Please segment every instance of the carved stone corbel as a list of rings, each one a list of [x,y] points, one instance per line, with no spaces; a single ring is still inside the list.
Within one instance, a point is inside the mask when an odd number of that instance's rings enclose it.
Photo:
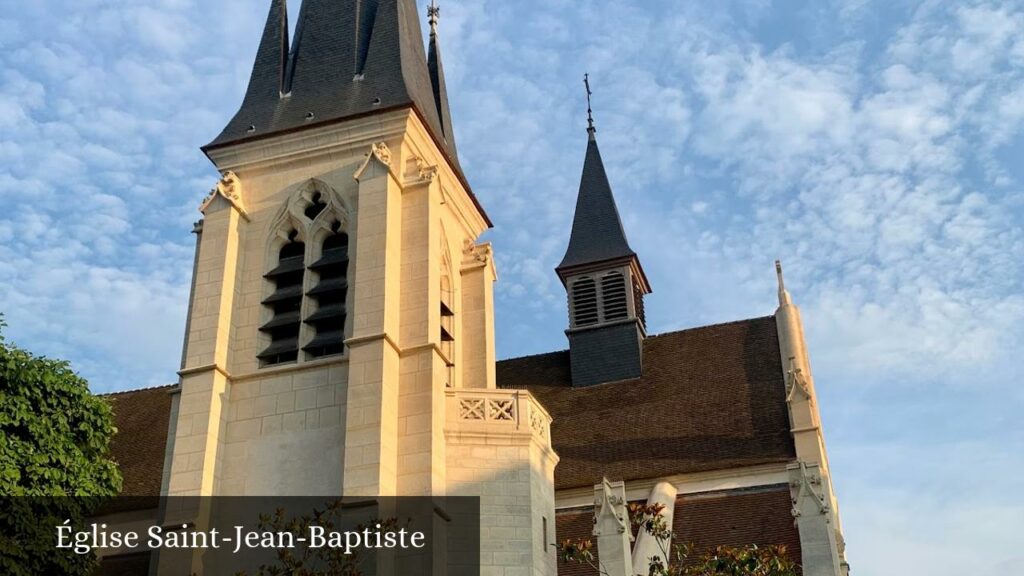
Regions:
[[[594,535],[599,536],[603,533],[615,532],[621,534],[626,532],[628,527],[627,523],[624,493],[616,495],[616,488],[625,488],[621,486],[614,486],[607,478],[603,478],[599,487],[600,492],[595,500],[595,509],[599,511],[595,517],[595,526]]]
[[[486,266],[490,263],[493,254],[492,245],[488,242],[477,244],[468,239],[464,241],[463,250],[462,269]]]
[[[794,518],[799,518],[803,513],[803,502],[807,500],[814,500],[818,511],[822,515],[828,515],[829,511],[822,479],[817,465],[812,465],[814,469],[812,471],[805,462],[801,461],[796,465],[789,466],[790,476],[790,485],[792,508],[791,512]]]
[[[795,358],[790,357],[790,367],[787,373],[786,380],[787,402],[793,402],[795,395],[798,391],[806,400],[811,400],[811,393],[806,379],[803,374],[802,369],[797,367]]]
[[[219,197],[224,199],[230,204],[248,221],[249,217],[243,201],[241,181],[233,171],[228,171],[223,173],[221,178],[205,198],[199,207],[199,211],[205,214],[210,205]]]
[[[595,485],[595,513],[593,534],[597,540],[597,545],[603,571],[608,576],[630,576],[632,572],[632,554],[631,545],[633,538],[630,529],[625,497],[625,485],[623,481],[611,482],[604,477],[599,485]]]
[[[370,151],[365,154],[365,159],[353,176],[357,181],[361,179],[365,172],[374,161],[380,163],[387,171],[391,172],[392,162],[392,153],[384,141],[371,144]]]
[[[406,163],[404,175],[406,186],[417,186],[428,185],[434,181],[438,174],[440,168],[436,165],[429,165],[426,160],[418,156],[411,156]]]

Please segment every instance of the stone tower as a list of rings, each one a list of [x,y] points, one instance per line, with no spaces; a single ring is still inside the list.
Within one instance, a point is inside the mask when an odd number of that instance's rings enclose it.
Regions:
[[[179,390],[173,404],[163,487],[165,495],[483,495],[482,506],[508,506],[511,512],[495,519],[513,528],[513,536],[483,531],[484,566],[530,567],[536,575],[554,574],[554,554],[535,544],[554,514],[553,471],[557,460],[549,439],[550,417],[528,392],[496,390],[492,284],[497,278],[490,246],[477,239],[491,224],[459,166],[437,33],[437,8],[430,7],[430,45],[425,48],[414,0],[304,0],[291,43],[285,0],[273,0],[242,106],[220,134],[202,149],[224,177],[203,202]],[[515,551],[500,557],[487,550]]]
[[[642,346],[646,333],[643,299],[651,290],[637,255],[629,246],[597,143],[595,127],[590,117],[588,129],[588,142],[570,239],[566,253],[556,271],[568,291],[570,359],[573,386],[585,386],[639,377],[642,369]]]

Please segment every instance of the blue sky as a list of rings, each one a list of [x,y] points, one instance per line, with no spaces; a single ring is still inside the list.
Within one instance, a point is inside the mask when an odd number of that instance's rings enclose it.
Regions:
[[[565,249],[585,146],[582,73],[591,73],[600,144],[630,238],[654,286],[647,313],[653,333],[767,314],[775,308],[773,259],[785,261],[788,287],[802,306],[853,569],[856,574],[1003,575],[1016,571],[1024,557],[1019,527],[1024,450],[1024,394],[1016,361],[1024,342],[1024,233],[1024,1],[908,2],[903,0],[651,2],[443,0],[441,33],[460,155],[473,188],[492,216],[500,279],[496,286],[499,355],[505,357],[564,348],[565,296],[552,270]],[[241,102],[268,2],[261,0],[0,0],[0,305],[12,340],[39,353],[68,359],[101,392],[173,382],[178,366],[198,204],[217,176],[198,148],[216,136]]]

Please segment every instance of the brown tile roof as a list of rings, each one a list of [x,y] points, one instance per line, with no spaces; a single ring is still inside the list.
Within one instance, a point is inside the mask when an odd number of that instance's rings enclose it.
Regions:
[[[673,544],[693,543],[700,552],[720,545],[743,546],[752,544],[763,545],[784,545],[790,558],[800,563],[801,557],[799,536],[790,512],[791,507],[788,485],[774,485],[751,490],[720,492],[680,496],[676,502],[673,525]],[[590,507],[561,511],[556,514],[556,541],[581,538],[592,539],[593,511]],[[598,572],[586,565],[559,562],[558,576],[592,576]]]
[[[784,384],[774,318],[766,317],[651,336],[645,342],[642,378],[577,389],[571,387],[567,351],[506,360],[496,364],[499,388],[528,388],[553,415],[552,437],[561,461],[556,469],[556,489],[594,485],[602,476],[626,480],[794,460],[784,394]],[[171,400],[168,386],[109,395],[118,431],[112,442],[113,457],[121,465],[125,496],[159,495]]]
[[[644,366],[641,378],[582,388],[572,388],[567,351],[500,361],[497,365],[497,383],[500,388],[528,388],[553,416],[552,433],[554,448],[561,458],[555,474],[557,489],[594,485],[603,475],[614,480],[629,480],[794,460],[796,454],[789,430],[784,381],[774,317],[765,317],[674,332],[646,338],[643,354]]]
[[[111,443],[112,458],[118,462],[123,478],[122,497],[158,496],[160,491],[171,404],[170,386],[159,387],[112,394],[105,396],[113,408],[115,424],[118,430]]]

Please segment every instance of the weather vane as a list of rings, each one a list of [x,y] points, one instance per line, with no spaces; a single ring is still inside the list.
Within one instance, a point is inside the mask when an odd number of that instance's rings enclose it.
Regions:
[[[588,131],[595,131],[592,113],[591,100],[592,93],[589,82],[589,74],[585,72],[584,77],[584,81],[586,89],[587,99],[588,128]]]
[[[440,13],[440,8],[436,4],[435,0],[431,0],[431,2],[427,9],[428,17],[428,21],[432,30],[436,28],[438,21]]]

